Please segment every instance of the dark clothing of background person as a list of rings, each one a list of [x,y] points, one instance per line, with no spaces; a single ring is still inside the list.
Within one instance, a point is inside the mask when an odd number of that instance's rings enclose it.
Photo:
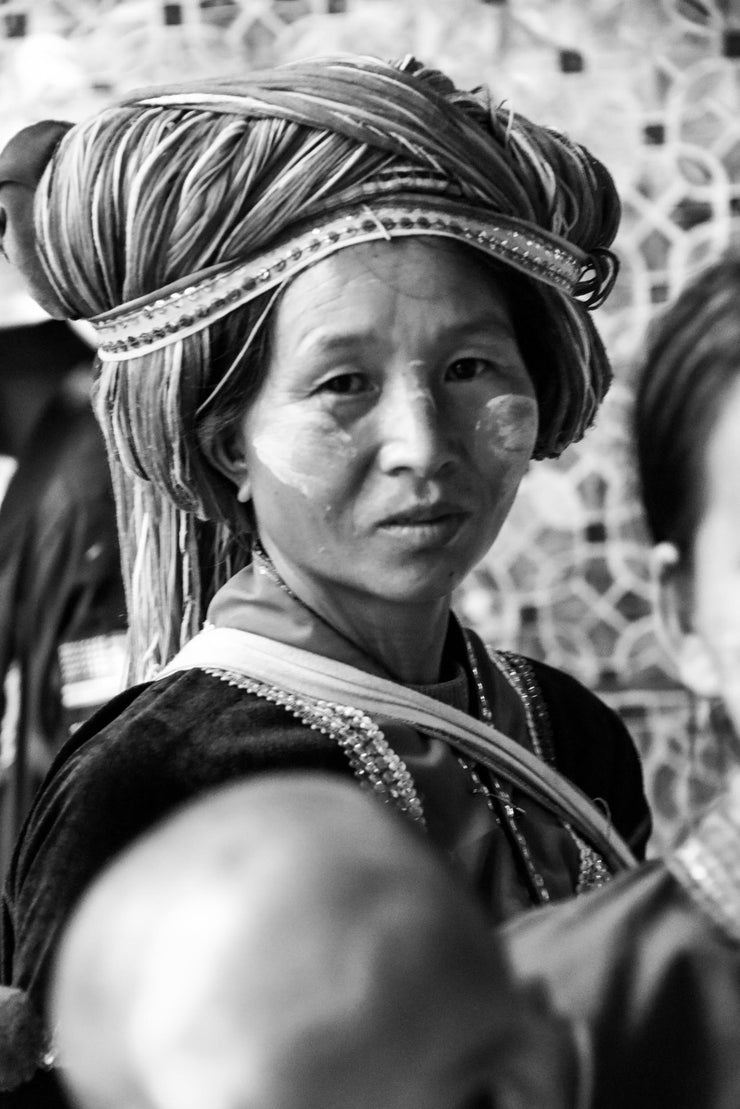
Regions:
[[[522,980],[544,978],[555,1007],[585,1022],[591,1031],[595,1061],[592,1109],[736,1109],[740,1103],[740,965],[736,939],[729,938],[724,928],[696,910],[701,897],[691,893],[685,875],[676,882],[673,859],[666,866],[657,859],[618,877],[606,888],[541,912],[526,913],[506,925],[502,933],[515,970]]]
[[[89,395],[90,350],[66,324],[48,323],[0,332],[0,353],[13,360],[11,397],[16,395],[17,368],[27,362],[32,406],[36,407],[51,367],[57,379],[54,392],[38,412],[19,449],[17,467],[0,506],[0,718],[4,720],[5,758],[0,774],[0,872],[4,872],[11,847],[34,792],[75,720],[64,708],[59,653],[60,644],[84,641],[125,628],[125,607],[119,563],[114,504],[102,436],[91,410]],[[7,705],[5,681],[12,666],[17,675],[15,704]],[[5,423],[13,417],[5,406]]]
[[[0,326],[0,453],[17,459],[31,439],[31,432],[47,404],[58,391],[67,375],[78,367],[91,365],[92,350],[66,321],[50,320],[13,326]]]

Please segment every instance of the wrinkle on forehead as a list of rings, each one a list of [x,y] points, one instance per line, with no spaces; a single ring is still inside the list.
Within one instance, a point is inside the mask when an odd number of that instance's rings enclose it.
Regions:
[[[472,280],[472,294],[479,304],[485,303],[485,314],[493,324],[514,338],[514,331],[506,288],[501,278],[483,265],[472,248],[446,241],[410,238],[400,241],[357,244],[319,261],[291,281],[284,294],[280,311],[296,315],[291,329],[300,344],[305,323],[315,334],[317,321],[310,318],[313,311],[324,317],[331,302],[340,300],[349,285],[372,298],[374,290],[380,288],[386,297],[384,332],[391,333],[404,314],[408,301],[430,302],[435,316],[442,315],[455,303],[459,312],[458,282],[462,273]],[[405,279],[409,263],[415,266],[413,283]],[[355,322],[361,331],[363,315],[361,311]],[[473,308],[464,300],[461,307],[472,312]],[[320,328],[331,324],[326,318],[319,324]],[[294,308],[296,294],[299,299],[299,312]]]
[[[383,240],[351,246],[347,251],[356,272],[403,292],[407,296],[415,300],[435,299],[439,292],[440,281],[446,284],[447,278],[439,264],[439,258],[445,259],[454,267],[461,266],[470,274],[477,278],[483,286],[496,291],[508,313],[508,299],[504,279],[490,268],[476,249],[458,241],[442,237],[429,237],[420,236],[388,241]],[[430,264],[420,267],[413,288],[397,286],[394,265],[395,260],[404,255],[414,255]]]

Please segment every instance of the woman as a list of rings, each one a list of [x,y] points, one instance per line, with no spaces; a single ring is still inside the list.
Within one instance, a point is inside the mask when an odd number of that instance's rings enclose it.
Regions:
[[[126,844],[181,802],[224,781],[266,769],[317,769],[354,777],[423,828],[472,885],[493,923],[604,884],[641,854],[649,826],[636,753],[617,718],[573,680],[543,665],[487,651],[450,613],[450,593],[495,538],[530,459],[556,455],[586,430],[609,383],[609,366],[588,312],[606,296],[617,268],[609,251],[620,209],[609,174],[584,149],[449,83],[409,58],[396,67],[367,59],[327,59],[290,65],[251,78],[141,93],[62,134],[42,129],[12,141],[33,146],[39,186],[9,176],[0,191],[6,218],[5,248],[41,302],[55,315],[92,318],[100,337],[96,408],[108,442],[118,503],[135,676],[158,679],[125,693],[80,729],[51,771],[18,844],[5,899],[4,980],[27,992],[43,1015],[50,962],[70,908],[99,869]],[[40,1072],[16,1096],[46,1096],[49,1077]]]

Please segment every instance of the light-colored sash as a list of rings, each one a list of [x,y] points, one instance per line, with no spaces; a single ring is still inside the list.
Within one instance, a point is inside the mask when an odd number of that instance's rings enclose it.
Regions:
[[[633,866],[635,861],[631,851],[593,802],[564,776],[497,729],[428,696],[331,659],[240,629],[208,627],[195,636],[159,674],[159,678],[191,668],[228,670],[312,701],[323,700],[359,709],[368,714],[392,718],[454,745],[456,749],[493,771],[564,820],[569,821],[615,871]]]

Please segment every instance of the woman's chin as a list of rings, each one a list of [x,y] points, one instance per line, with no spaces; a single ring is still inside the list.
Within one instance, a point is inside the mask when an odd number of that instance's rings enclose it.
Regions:
[[[434,567],[422,566],[388,567],[387,572],[377,584],[377,594],[384,601],[392,604],[413,606],[434,605],[441,603],[449,603],[454,590],[461,584],[470,569],[467,563],[463,569],[456,563],[452,564],[445,562]]]

